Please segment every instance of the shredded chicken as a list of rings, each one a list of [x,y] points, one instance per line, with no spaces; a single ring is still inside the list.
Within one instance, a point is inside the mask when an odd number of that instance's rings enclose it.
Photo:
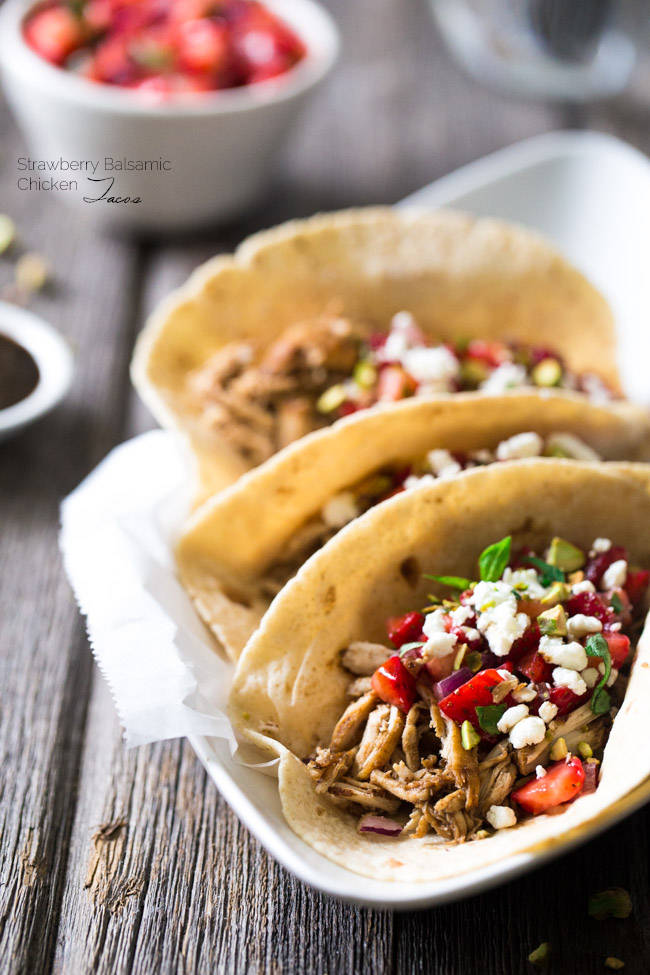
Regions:
[[[496,763],[485,769],[479,771],[480,788],[478,805],[481,815],[484,816],[491,805],[502,805],[511,792],[518,775],[517,768],[507,756]]]
[[[404,765],[402,770],[398,766],[394,766],[392,772],[385,772],[378,770],[374,770],[371,775],[371,781],[402,800],[413,804],[428,801],[432,796],[453,784],[454,780],[452,774],[444,770],[429,771],[425,769],[413,773]]]
[[[420,733],[418,729],[418,723],[424,711],[424,706],[419,703],[415,703],[411,708],[408,713],[402,737],[402,747],[408,768],[414,773],[420,766],[420,758],[419,743]]]
[[[405,724],[405,718],[403,712],[395,706],[391,706],[388,715],[383,715],[375,738],[369,750],[361,756],[361,747],[356,758],[357,775],[360,780],[367,780],[373,771],[387,764],[401,739]]]
[[[371,676],[375,671],[394,651],[381,644],[364,641],[353,641],[342,654],[341,661],[344,667],[353,674],[365,676]]]
[[[392,813],[398,810],[400,804],[399,800],[385,792],[381,787],[369,782],[363,782],[350,778],[344,778],[339,781],[334,782],[329,788],[326,795],[345,804],[354,803],[364,808],[381,812]]]
[[[467,750],[463,748],[461,740],[460,729],[455,722],[441,715],[439,709],[434,707],[444,724],[444,731],[442,737],[442,748],[441,753],[453,775],[458,788],[463,790],[466,800],[466,806],[469,811],[477,807],[480,787],[476,749]],[[436,727],[440,726],[436,718]]]
[[[346,775],[352,765],[356,752],[355,747],[344,752],[335,752],[330,749],[318,748],[314,759],[308,763],[308,769],[315,783],[315,792],[322,793],[327,791],[334,781]]]
[[[588,726],[597,720],[598,716],[592,712],[588,702],[563,717],[556,719],[549,724],[546,738],[538,744],[525,746],[516,751],[516,762],[521,775],[529,775],[538,764],[547,764],[549,757],[550,751],[554,743],[558,738],[562,737],[566,740],[568,745],[575,733],[580,732],[574,742],[585,740],[588,733]],[[600,722],[604,729],[604,722]]]
[[[350,683],[347,689],[347,695],[352,698],[358,698],[368,693],[371,689],[371,677],[359,677]]]
[[[361,736],[361,730],[379,699],[374,692],[370,691],[361,698],[351,703],[347,708],[337,723],[332,735],[330,748],[335,751],[343,751],[357,742]]]

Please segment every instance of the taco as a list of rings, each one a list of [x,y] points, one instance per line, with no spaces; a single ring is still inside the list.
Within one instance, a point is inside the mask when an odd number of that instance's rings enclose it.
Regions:
[[[273,604],[238,662],[231,695],[232,717],[247,736],[279,753],[279,787],[285,816],[293,831],[330,859],[368,877],[414,882],[454,875],[536,847],[551,847],[560,834],[579,835],[610,814],[608,809],[650,777],[650,756],[644,746],[650,684],[650,629],[645,619],[650,568],[650,468],[643,465],[583,465],[561,460],[527,460],[492,465],[404,493],[364,515],[306,563]]]
[[[471,393],[433,400],[408,400],[393,407],[364,411],[298,441],[203,505],[192,518],[180,540],[176,553],[179,573],[200,614],[228,654],[236,659],[275,595],[304,562],[348,522],[393,495],[436,478],[453,476],[463,469],[502,460],[543,455],[570,457],[584,461],[647,459],[650,443],[648,413],[625,402],[599,406],[569,392],[549,391],[543,396],[528,391],[480,399]]]
[[[199,462],[204,496],[223,487],[289,443],[352,412],[401,398],[476,390],[487,394],[525,386],[574,389],[600,402],[620,392],[611,312],[604,298],[544,240],[524,228],[490,219],[476,219],[458,213],[369,209],[322,216],[285,225],[246,240],[232,257],[219,257],[207,263],[154,313],[138,342],[131,374],[139,391],[159,421],[188,435]]]

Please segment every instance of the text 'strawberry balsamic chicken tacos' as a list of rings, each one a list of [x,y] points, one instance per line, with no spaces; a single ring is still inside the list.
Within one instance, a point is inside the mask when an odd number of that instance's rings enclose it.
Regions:
[[[404,493],[362,516],[309,561],[279,595],[239,660],[231,697],[232,715],[246,734],[280,754],[279,784],[284,813],[291,827],[319,852],[359,873],[385,880],[423,881],[474,869],[516,852],[552,843],[561,834],[583,831],[611,815],[612,807],[650,776],[650,757],[643,747],[650,685],[650,634],[645,624],[650,576],[650,468],[643,465],[583,465],[561,460],[498,463]]]
[[[470,393],[439,399],[411,399],[383,411],[362,411],[287,448],[199,508],[182,535],[176,552],[180,577],[223,649],[233,658],[237,658],[274,596],[302,564],[347,524],[371,508],[401,492],[452,476],[467,468],[526,457],[567,457],[583,461],[647,459],[650,424],[646,412],[625,402],[597,405],[572,392],[553,390],[542,396],[529,390],[478,399]]]
[[[543,239],[523,228],[490,219],[474,219],[458,213],[373,209],[326,215],[285,225],[246,240],[232,257],[218,257],[203,267],[153,315],[138,344],[132,372],[139,391],[161,423],[179,428],[189,438],[200,463],[203,496],[223,487],[291,442],[350,413],[407,398],[470,392],[480,396],[525,387],[572,390],[599,402],[620,394],[611,312],[604,298]]]

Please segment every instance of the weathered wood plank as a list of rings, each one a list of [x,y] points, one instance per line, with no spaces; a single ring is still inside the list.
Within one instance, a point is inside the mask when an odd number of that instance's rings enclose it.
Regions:
[[[0,564],[3,568],[0,596],[0,683],[3,703],[0,712],[0,745],[2,861],[0,865],[0,957],[5,971],[45,972],[56,933],[87,702],[92,670],[80,621],[60,565],[57,546],[58,500],[92,467],[117,438],[122,419],[125,378],[123,347],[132,334],[129,307],[134,275],[133,248],[93,237],[88,225],[55,206],[44,206],[41,197],[15,191],[15,156],[23,149],[4,110],[0,110],[0,142],[2,149],[0,192],[3,207],[16,219],[25,247],[44,254],[55,269],[55,285],[32,304],[61,329],[76,348],[78,367],[72,394],[61,409],[17,440],[0,446]],[[12,279],[11,257],[0,262],[0,286]]]

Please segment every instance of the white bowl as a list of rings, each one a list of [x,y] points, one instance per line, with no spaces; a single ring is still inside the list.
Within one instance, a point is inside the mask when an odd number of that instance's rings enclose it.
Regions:
[[[73,373],[73,356],[65,340],[46,322],[32,313],[7,303],[0,302],[0,333],[24,348],[32,357],[38,369],[38,381],[31,393],[22,400],[0,411],[0,441],[7,439],[52,410],[63,398],[69,390]]]
[[[0,11],[0,73],[10,105],[30,145],[33,158],[58,163],[97,163],[97,170],[38,172],[18,171],[17,178],[52,178],[76,181],[76,187],[41,193],[77,204],[109,226],[150,231],[187,229],[232,217],[260,196],[272,171],[272,161],[298,111],[335,62],[339,47],[338,31],[330,16],[312,0],[264,0],[265,4],[296,30],[307,46],[307,56],[287,74],[261,84],[195,96],[180,96],[163,104],[155,104],[126,89],[93,83],[52,65],[35,53],[24,40],[21,27],[26,13],[34,6],[33,0],[6,0]],[[137,161],[168,161],[172,170],[118,171],[105,165],[105,159]],[[84,202],[100,196],[107,189],[112,197],[142,199],[139,203]],[[116,177],[112,189],[106,180]],[[88,176],[105,182],[92,183]]]

